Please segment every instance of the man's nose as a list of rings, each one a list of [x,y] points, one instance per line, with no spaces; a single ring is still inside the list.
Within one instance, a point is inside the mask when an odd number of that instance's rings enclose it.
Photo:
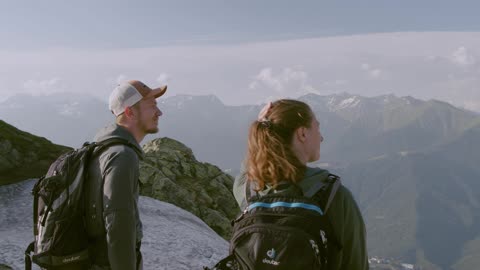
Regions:
[[[159,117],[163,115],[163,113],[157,106],[157,116]]]

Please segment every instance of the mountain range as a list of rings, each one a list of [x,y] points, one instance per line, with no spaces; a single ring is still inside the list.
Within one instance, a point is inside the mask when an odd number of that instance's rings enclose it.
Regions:
[[[369,255],[397,258],[421,266],[425,269],[474,269],[480,262],[476,255],[480,250],[480,117],[477,113],[458,108],[438,100],[421,100],[411,97],[397,97],[392,95],[365,97],[344,93],[328,96],[309,94],[298,98],[310,104],[320,123],[320,128],[325,139],[321,147],[321,161],[311,164],[326,168],[342,177],[344,183],[352,192],[359,203],[367,224]],[[227,106],[214,96],[190,96],[181,95],[159,100],[159,106],[164,114],[160,121],[160,134],[147,137],[145,142],[162,135],[177,139],[192,149],[198,160],[210,162],[234,174],[242,160],[245,152],[248,126],[255,118],[262,105]],[[57,143],[75,147],[91,137],[97,128],[112,120],[105,103],[85,97],[78,99],[70,95],[59,95],[54,98],[44,97],[39,99],[23,96],[10,99],[0,104],[0,118],[18,127],[47,138]]]
[[[400,151],[422,151],[437,147],[464,135],[480,125],[480,114],[455,107],[445,102],[434,100],[425,101],[409,97],[397,97],[393,95],[365,97],[343,93],[326,96],[310,94],[298,98],[311,105],[320,122],[322,133],[327,141],[322,146],[323,161],[335,164],[363,160]],[[163,115],[160,120],[160,133],[146,137],[145,142],[158,137],[170,137],[189,145],[200,160],[210,162],[224,169],[237,169],[242,161],[246,148],[248,126],[256,117],[262,105],[227,106],[214,96],[197,96],[180,95],[157,100]],[[90,141],[99,128],[113,121],[113,116],[108,110],[108,105],[104,102],[92,97],[75,94],[57,94],[37,97],[26,95],[14,96],[0,103],[0,119],[28,132],[44,137],[58,144],[79,148],[85,141]]]

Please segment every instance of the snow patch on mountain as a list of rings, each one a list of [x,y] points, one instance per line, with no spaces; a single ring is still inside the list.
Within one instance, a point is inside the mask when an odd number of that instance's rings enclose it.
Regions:
[[[347,94],[342,94],[340,95],[334,95],[329,98],[327,105],[328,109],[333,112],[336,111],[353,108],[357,107],[360,103],[362,101],[360,97]]]
[[[353,107],[357,106],[360,102],[360,101],[356,96],[349,98],[348,98],[339,103],[339,108]]]
[[[201,220],[192,214],[168,203],[141,196],[139,202],[140,213],[143,224],[144,236],[142,243],[142,251],[144,259],[144,269],[200,269],[204,266],[212,266],[219,260],[228,254],[228,243],[218,235]],[[32,204],[33,198],[30,193],[36,180],[29,180],[14,184],[0,187],[0,246],[0,265],[4,264],[16,269],[24,269],[24,252],[28,244],[33,240],[32,219]]]

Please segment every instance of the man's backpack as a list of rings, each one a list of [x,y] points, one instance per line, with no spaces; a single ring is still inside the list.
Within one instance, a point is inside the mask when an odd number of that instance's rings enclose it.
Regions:
[[[25,252],[25,269],[31,269],[32,261],[41,267],[47,269],[84,269],[89,265],[88,237],[85,227],[85,203],[83,193],[85,181],[87,180],[89,162],[102,151],[113,145],[122,144],[135,148],[126,139],[112,138],[101,142],[85,143],[81,148],[73,150],[62,155],[52,163],[47,173],[37,181],[32,191],[34,197],[33,210],[33,227],[35,240],[28,246]]]
[[[248,202],[248,206],[245,210],[233,223],[233,235],[230,241],[230,255],[218,263],[213,269],[218,270],[234,269],[239,270],[262,270],[273,269],[277,270],[292,269],[327,269],[329,254],[333,248],[341,248],[335,238],[332,226],[325,215],[340,184],[340,178],[330,173],[325,181],[312,181],[305,183],[308,187],[289,184],[280,185],[276,190],[280,192],[252,196]]]

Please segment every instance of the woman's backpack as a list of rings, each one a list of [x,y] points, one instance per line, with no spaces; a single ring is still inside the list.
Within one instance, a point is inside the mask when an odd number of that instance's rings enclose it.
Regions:
[[[333,229],[325,213],[326,213],[340,184],[340,178],[330,173],[326,180],[318,181],[308,187],[308,191],[299,186],[292,184],[281,184],[275,191],[262,196],[256,195],[248,199],[248,205],[244,212],[233,222],[233,235],[230,241],[230,255],[218,263],[213,269],[220,270],[232,269],[251,270],[261,270],[274,269],[278,270],[291,269],[327,269],[329,254],[329,249],[341,247],[335,239]]]

